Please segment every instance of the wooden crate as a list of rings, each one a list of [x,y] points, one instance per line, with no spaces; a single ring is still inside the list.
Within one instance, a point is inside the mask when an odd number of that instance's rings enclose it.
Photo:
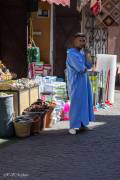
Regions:
[[[27,89],[23,91],[20,91],[19,96],[19,105],[18,103],[19,107],[19,114],[21,115],[24,110],[29,107],[30,104],[29,99],[29,89]]]
[[[37,100],[39,97],[39,86],[35,86],[37,87],[30,88],[29,91],[30,95],[29,93],[30,99],[30,105],[36,101],[37,101]]]
[[[39,86],[35,86],[37,87],[28,88],[30,89],[16,90],[0,90],[0,91],[5,92],[8,94],[13,94],[13,98],[14,108],[15,116],[21,115],[23,111],[27,108],[39,98]]]
[[[19,105],[18,103],[19,99],[18,96],[18,92],[6,92],[12,94],[13,94],[13,100],[14,110],[15,116],[21,115],[20,114]]]

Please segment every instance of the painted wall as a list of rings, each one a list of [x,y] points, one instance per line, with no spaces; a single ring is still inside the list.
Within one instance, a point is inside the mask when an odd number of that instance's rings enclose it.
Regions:
[[[49,56],[50,58],[50,5],[46,2],[40,2],[39,0],[39,8],[43,10],[49,10],[49,17],[41,17],[37,16],[37,13],[32,13],[33,27],[33,31],[36,32],[40,32],[43,34],[39,35],[33,35],[36,46],[38,46],[40,49],[41,62],[42,61],[46,62],[44,63],[49,63],[50,59]]]
[[[112,26],[107,30],[109,30],[108,41],[108,53],[117,55],[118,57],[117,61],[120,62],[120,26]]]

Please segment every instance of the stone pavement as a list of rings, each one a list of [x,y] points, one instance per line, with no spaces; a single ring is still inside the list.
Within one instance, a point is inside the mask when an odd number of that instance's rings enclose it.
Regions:
[[[120,91],[116,91],[115,103],[114,107],[110,110],[106,111],[101,111],[96,114],[96,122],[89,125],[94,127],[93,131],[83,132],[77,135],[73,136],[68,134],[68,122],[62,122],[54,126],[52,130],[47,130],[43,132],[39,135],[17,141],[16,143],[12,144],[0,149],[0,180],[8,179],[9,180],[19,179],[26,180],[90,180],[120,180]]]

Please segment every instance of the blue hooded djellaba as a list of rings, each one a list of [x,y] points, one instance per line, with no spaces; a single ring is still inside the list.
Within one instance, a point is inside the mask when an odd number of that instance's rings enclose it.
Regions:
[[[70,108],[70,128],[79,128],[82,126],[86,127],[89,123],[89,122],[94,120],[93,103],[93,99],[90,82],[89,83],[89,78],[86,69],[91,69],[92,65],[92,64],[88,62],[84,53],[85,52],[80,51],[75,48],[72,48],[67,51],[66,70],[67,80],[68,92],[70,99],[71,103]]]

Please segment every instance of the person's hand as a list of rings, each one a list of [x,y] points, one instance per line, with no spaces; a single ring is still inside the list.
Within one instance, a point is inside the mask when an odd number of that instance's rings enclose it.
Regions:
[[[84,48],[84,51],[86,60],[92,64],[92,59],[91,52],[88,48]]]
[[[96,68],[95,63],[92,68],[92,71],[96,71]]]
[[[90,62],[92,65],[92,57],[90,52],[89,52],[87,53],[86,54],[86,60]]]

